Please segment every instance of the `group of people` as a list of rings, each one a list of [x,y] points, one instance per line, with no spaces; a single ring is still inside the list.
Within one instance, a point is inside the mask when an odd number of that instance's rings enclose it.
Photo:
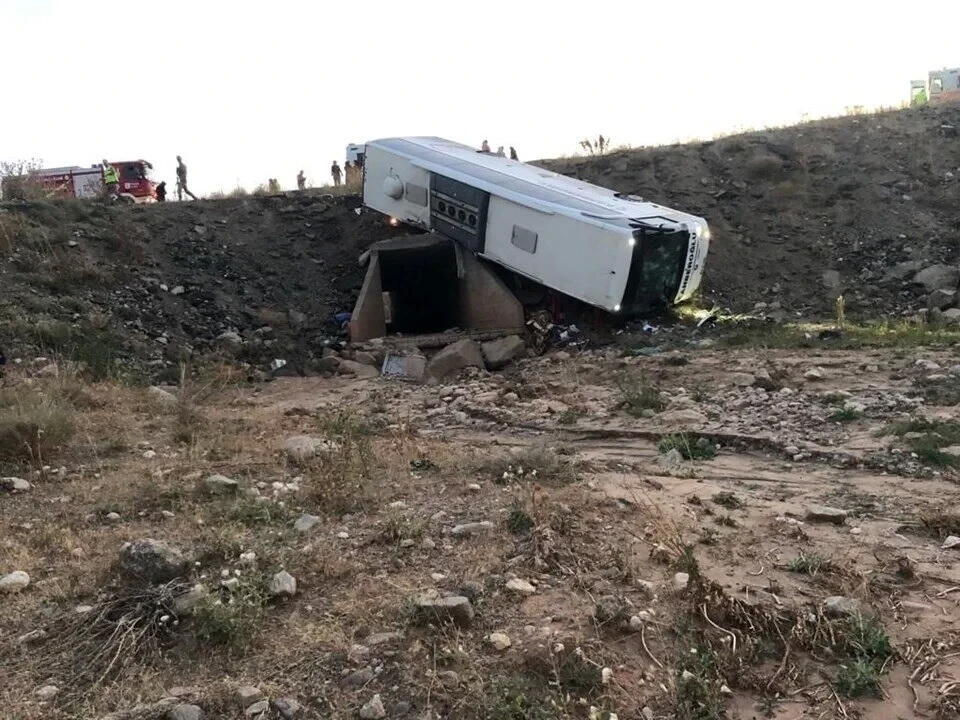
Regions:
[[[507,155],[504,150],[504,146],[499,146],[496,153],[491,153],[491,148],[488,142],[485,138],[482,142],[481,147],[479,152],[489,154],[494,154],[500,157],[506,157]],[[517,152],[513,146],[509,146],[509,156],[511,160],[517,161],[519,160]]]
[[[334,186],[338,187],[345,182],[346,186],[350,187],[355,185],[359,185],[362,181],[362,164],[359,160],[355,162],[346,161],[342,169],[336,160],[334,160],[330,170]]]
[[[362,182],[362,163],[358,161],[353,163],[346,161],[342,169],[335,160],[330,168],[334,186],[339,187],[344,181],[348,187]],[[117,169],[103,159],[103,180],[105,196],[116,198],[119,194],[119,175]],[[197,197],[187,188],[187,167],[178,154],[176,171],[177,179],[176,189],[178,200],[182,200],[184,194],[197,201]],[[162,181],[156,185],[155,189],[157,202],[166,202],[166,182]],[[278,194],[282,192],[279,182],[276,178],[269,178],[267,185],[268,192],[272,194]],[[304,172],[301,168],[296,177],[297,189],[302,191],[307,189],[307,180]]]

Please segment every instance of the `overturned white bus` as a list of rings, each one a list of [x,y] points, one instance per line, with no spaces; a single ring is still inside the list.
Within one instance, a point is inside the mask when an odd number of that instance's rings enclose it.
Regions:
[[[659,303],[675,303],[690,298],[700,284],[711,233],[704,219],[516,161],[432,136],[375,140],[366,144],[363,195],[364,205],[407,223],[445,235],[482,257],[558,291],[610,312],[627,314],[644,311]]]

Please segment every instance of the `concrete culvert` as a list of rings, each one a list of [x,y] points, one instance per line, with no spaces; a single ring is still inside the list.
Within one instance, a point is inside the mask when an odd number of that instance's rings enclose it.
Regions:
[[[394,333],[409,335],[431,335],[457,328],[466,331],[488,331],[505,334],[521,332],[524,326],[523,306],[497,275],[471,253],[450,240],[434,233],[400,237],[377,243],[370,248],[366,276],[352,315],[350,334],[354,343]]]

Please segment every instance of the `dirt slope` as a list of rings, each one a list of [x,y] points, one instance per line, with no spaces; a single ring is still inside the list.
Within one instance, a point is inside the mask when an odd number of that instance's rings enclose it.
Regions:
[[[173,375],[181,357],[213,349],[223,332],[236,332],[244,341],[240,356],[262,368],[276,358],[288,360],[287,372],[307,371],[336,331],[330,314],[351,309],[362,276],[356,258],[369,244],[393,232],[377,213],[358,213],[360,198],[295,194],[117,209],[81,202],[0,205],[0,344],[11,358],[39,353],[69,355],[102,368],[119,358],[154,376]],[[600,157],[543,161],[551,169],[707,216],[715,233],[704,288],[706,300],[741,311],[763,301],[788,317],[831,314],[833,299],[844,291],[851,317],[888,317],[926,306],[926,293],[910,281],[920,267],[960,261],[957,200],[960,148],[953,134],[960,123],[960,105],[828,120],[784,129],[751,133],[706,143],[619,152]]]
[[[787,310],[825,310],[839,288],[847,286],[847,310],[878,316],[915,306],[916,292],[899,278],[884,279],[893,264],[914,259],[927,265],[960,260],[958,185],[960,178],[960,146],[954,133],[960,124],[960,104],[827,120],[776,130],[755,132],[702,143],[616,152],[603,157],[558,159],[540,163],[549,169],[707,217],[714,233],[704,290],[706,297],[731,308],[750,308],[755,303],[780,301]],[[829,270],[839,271],[840,287],[823,276]]]
[[[183,355],[212,348],[223,332],[236,332],[245,339],[244,359],[291,358],[303,366],[337,332],[330,315],[350,308],[363,275],[356,259],[365,247],[392,232],[381,218],[355,212],[359,199],[298,195],[111,209],[94,203],[34,204],[7,211],[6,222],[18,221],[17,236],[0,264],[4,292],[0,304],[0,330],[12,358],[32,346],[53,353],[66,351],[96,365],[106,351],[121,357],[146,359],[172,369]]]

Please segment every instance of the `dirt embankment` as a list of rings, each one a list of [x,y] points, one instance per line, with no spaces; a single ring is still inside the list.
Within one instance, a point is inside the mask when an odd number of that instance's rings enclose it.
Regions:
[[[149,361],[155,369],[166,367],[172,372],[182,357],[232,343],[223,333],[236,333],[245,340],[241,357],[257,362],[283,357],[303,371],[336,331],[331,314],[350,309],[363,275],[356,259],[366,246],[389,235],[391,230],[378,216],[357,213],[358,199],[296,195],[111,209],[95,203],[36,204],[9,208],[0,217],[5,222],[7,247],[0,264],[4,290],[0,305],[0,330],[10,358],[32,350],[70,354],[97,366],[113,357]]]
[[[757,302],[779,302],[788,311],[829,312],[835,297],[844,291],[848,311],[876,318],[915,308],[923,293],[909,282],[914,274],[890,273],[896,264],[915,260],[920,268],[945,263],[956,266],[960,260],[960,144],[955,134],[960,126],[960,104],[826,120],[775,130],[759,131],[702,143],[616,152],[602,157],[557,159],[540,163],[549,169],[707,217],[714,232],[704,285],[704,296],[728,308],[749,309]]]
[[[243,342],[234,352],[261,368],[276,358],[287,360],[286,372],[309,372],[327,342],[338,334],[330,315],[351,309],[363,275],[356,259],[370,244],[393,233],[377,213],[359,212],[359,197],[330,198],[292,193],[288,195],[125,208],[82,202],[0,205],[0,341],[10,357],[52,354],[71,356],[95,367],[114,366],[116,358],[155,377],[175,374],[180,359],[233,343],[235,332]],[[552,160],[541,164],[558,171],[708,217],[714,234],[704,287],[706,300],[741,311],[762,303],[786,317],[832,314],[833,299],[843,292],[849,317],[888,317],[927,306],[930,290],[912,282],[917,270],[940,264],[955,268],[960,260],[958,193],[960,148],[954,135],[960,123],[960,105],[830,120],[696,144],[620,152],[601,157]]]

